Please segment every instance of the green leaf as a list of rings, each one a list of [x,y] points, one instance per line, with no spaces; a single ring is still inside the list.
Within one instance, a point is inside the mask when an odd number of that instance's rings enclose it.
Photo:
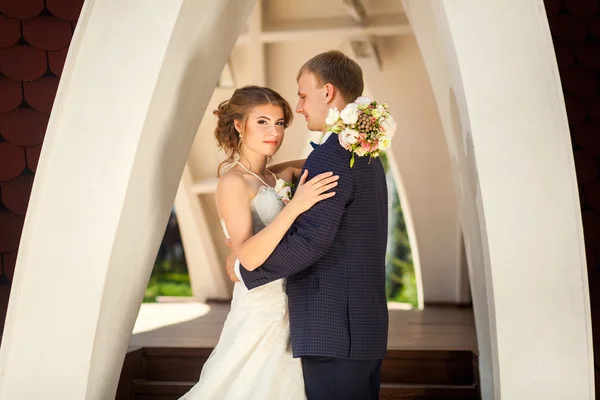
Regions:
[[[353,150],[352,152],[352,156],[350,162],[350,168],[354,168],[353,167],[355,161],[354,156],[355,154]]]

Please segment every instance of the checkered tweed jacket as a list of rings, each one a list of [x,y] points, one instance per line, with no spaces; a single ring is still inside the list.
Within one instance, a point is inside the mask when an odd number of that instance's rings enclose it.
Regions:
[[[388,314],[385,290],[385,263],[388,213],[386,179],[380,159],[369,161],[369,157],[356,157],[354,167],[349,167],[350,153],[339,144],[336,134],[312,152],[305,163],[310,178],[324,172],[332,171],[340,177],[335,196],[319,203],[300,216],[265,263],[254,271],[248,271],[241,267],[240,273],[246,286],[252,289],[286,276],[293,357],[314,356],[357,359],[383,359],[387,348]]]

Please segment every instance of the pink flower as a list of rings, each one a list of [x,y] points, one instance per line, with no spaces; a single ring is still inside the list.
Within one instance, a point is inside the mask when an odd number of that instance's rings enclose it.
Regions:
[[[282,189],[277,192],[277,194],[280,198],[284,204],[288,204],[290,202],[292,195],[290,186],[284,186]]]
[[[345,149],[350,151],[352,148],[352,146],[348,143],[343,140],[343,136],[341,134],[339,135],[338,136],[339,142],[341,145],[341,146],[345,148]]]
[[[358,131],[352,129],[346,128],[338,135],[338,140],[339,138],[340,143],[344,148],[348,150],[352,148],[352,145],[356,144],[359,140],[360,136]]]

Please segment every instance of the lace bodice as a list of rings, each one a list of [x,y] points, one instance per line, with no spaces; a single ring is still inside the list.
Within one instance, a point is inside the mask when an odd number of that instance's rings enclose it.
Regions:
[[[283,208],[284,204],[277,195],[274,188],[270,187],[262,186],[257,194],[250,203],[253,223],[254,232],[255,234],[271,223]]]

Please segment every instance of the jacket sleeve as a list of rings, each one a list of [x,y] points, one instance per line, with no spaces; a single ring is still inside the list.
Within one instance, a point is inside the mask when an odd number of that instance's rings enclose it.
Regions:
[[[291,276],[311,266],[324,256],[333,243],[347,206],[352,200],[354,193],[354,185],[349,166],[349,157],[344,157],[331,149],[322,149],[328,151],[314,151],[305,163],[305,167],[309,172],[309,179],[319,174],[330,171],[339,176],[338,185],[333,190],[337,194],[331,198],[318,203],[306,212],[300,215],[271,255],[261,266],[253,271],[249,271],[241,266],[240,273],[247,288],[251,289],[282,278]]]

